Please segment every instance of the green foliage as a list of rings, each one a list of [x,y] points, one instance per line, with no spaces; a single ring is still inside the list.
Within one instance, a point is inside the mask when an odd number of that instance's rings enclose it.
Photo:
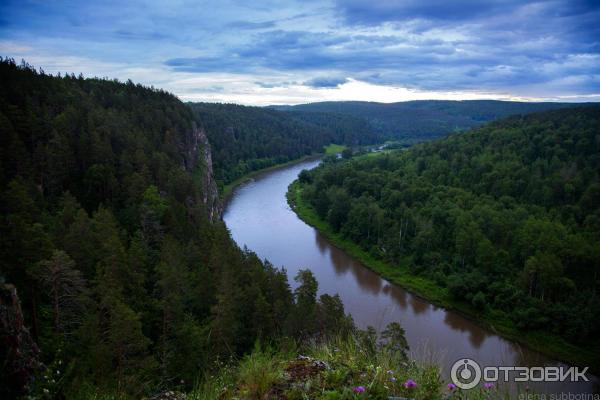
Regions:
[[[252,353],[241,360],[237,368],[223,368],[223,374],[207,378],[198,390],[191,391],[189,398],[210,398],[203,395],[200,390],[210,390],[214,398],[231,399],[239,398],[252,399],[277,398],[298,399],[385,399],[397,396],[418,399],[441,399],[453,393],[447,393],[437,367],[428,365],[421,365],[398,356],[399,352],[386,344],[373,334],[357,332],[345,335],[334,335],[323,341],[310,341],[290,352],[275,348],[267,350],[257,345]],[[403,385],[410,379],[416,382],[416,387],[408,388]],[[360,386],[365,390],[361,393],[358,392]],[[396,328],[389,327],[390,332]]]
[[[466,133],[453,135],[443,140],[415,146],[407,151],[350,160],[329,160],[320,167],[303,175],[298,193],[335,234],[358,245],[359,250],[390,265],[401,265],[408,259],[411,273],[435,282],[451,296],[452,301],[463,304],[476,313],[491,313],[524,331],[544,330],[584,347],[590,346],[600,332],[597,269],[600,262],[596,250],[600,231],[594,222],[600,213],[599,203],[594,203],[600,174],[600,143],[597,136],[600,118],[600,107],[590,106],[510,118]],[[410,280],[401,268],[383,267],[388,275],[400,274]]]
[[[238,382],[240,395],[245,398],[260,399],[264,398],[269,391],[283,376],[283,372],[278,355],[268,349],[264,350],[257,344],[253,352],[244,358],[240,363],[238,369]]]
[[[354,328],[339,299],[329,297],[322,303],[302,295],[295,300],[284,271],[262,262],[251,252],[237,248],[222,221],[212,222],[204,200],[209,194],[192,174],[208,174],[208,166],[200,164],[203,149],[197,147],[199,118],[173,95],[129,82],[49,76],[25,64],[18,66],[11,60],[0,61],[0,210],[0,278],[17,286],[22,303],[26,323],[42,351],[43,363],[53,367],[59,361],[69,366],[70,375],[62,377],[59,386],[40,376],[33,391],[58,398],[142,398],[169,388],[189,391],[223,366],[219,362],[244,356],[259,338],[266,342],[277,340],[284,334],[308,340],[329,332]],[[291,309],[313,309],[298,331],[290,328]],[[314,142],[306,143],[301,151],[322,147],[325,142],[313,135]],[[270,146],[271,155],[281,148]],[[56,349],[64,349],[59,359]]]
[[[324,148],[326,156],[327,155],[335,155],[344,151],[347,147],[343,145],[333,143],[328,145]]]
[[[411,144],[442,137],[454,131],[472,128],[486,122],[517,114],[521,114],[544,110],[572,107],[573,103],[528,103],[484,100],[464,101],[451,101],[426,100],[394,103],[384,103],[353,101],[308,103],[292,106],[275,106],[271,108],[287,112],[294,119],[321,126],[339,127],[342,132],[358,132],[366,135],[399,141],[403,144]],[[346,140],[335,143],[361,144]]]
[[[364,122],[358,119],[358,123],[349,117],[344,116],[324,118],[317,121],[307,121],[292,117],[287,113],[268,108],[252,107],[230,104],[188,103],[196,118],[205,129],[211,144],[216,179],[225,186],[239,178],[252,172],[312,154],[322,152],[324,147],[329,145],[325,151],[333,151],[334,154],[344,149],[342,145],[330,145],[330,143],[365,144],[381,141],[382,136],[373,134],[364,129]]]

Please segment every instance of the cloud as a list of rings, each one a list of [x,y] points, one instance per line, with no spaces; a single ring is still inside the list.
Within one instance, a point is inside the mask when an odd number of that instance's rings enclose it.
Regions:
[[[348,78],[332,77],[317,77],[304,82],[304,85],[309,86],[315,88],[334,88],[344,84],[348,82]]]
[[[361,92],[350,90],[362,84],[373,94],[389,95],[382,88],[391,88],[389,99],[426,92],[439,97],[441,93],[496,94],[498,98],[514,97],[579,98],[600,93],[600,23],[600,7],[596,1],[568,0],[493,0],[489,1],[347,0],[304,1],[296,0],[265,0],[257,4],[234,0],[180,0],[168,5],[158,1],[132,1],[102,0],[95,2],[8,0],[0,2],[0,51],[5,56],[27,59],[48,71],[55,69],[137,80],[172,90],[180,96],[253,99],[252,90],[267,99],[282,99],[288,91],[291,101],[311,101],[336,94],[353,97]],[[114,66],[104,72],[101,67]]]
[[[405,0],[401,1],[391,0],[372,1],[368,0],[335,0],[337,12],[350,24],[359,24],[376,25],[386,22],[399,22],[413,20],[433,21],[437,23],[448,23],[471,22],[475,20],[497,16],[514,14],[518,10],[530,7],[536,7],[553,10],[553,16],[579,16],[598,8],[597,2],[576,0],[567,1],[547,0],[458,0],[451,1],[443,0]]]

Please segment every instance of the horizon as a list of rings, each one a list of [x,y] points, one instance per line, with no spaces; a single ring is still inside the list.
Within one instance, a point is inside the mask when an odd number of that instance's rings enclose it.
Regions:
[[[123,4],[110,0],[82,4],[66,0],[47,4],[34,1],[7,1],[0,5],[0,55],[18,60],[23,59],[48,73],[82,73],[86,78],[109,77],[159,88],[174,94],[183,101],[225,103],[259,106],[304,104],[327,101],[363,101],[390,103],[420,100],[486,100],[540,102],[600,102],[600,26],[600,6],[594,2],[559,0],[492,2],[484,3],[468,0],[447,4],[437,0],[422,4],[415,1],[374,3],[364,0],[309,2],[290,0],[283,2],[266,1],[256,6],[233,0],[225,2],[197,2],[182,0],[173,5],[164,5],[159,2],[136,1]]]

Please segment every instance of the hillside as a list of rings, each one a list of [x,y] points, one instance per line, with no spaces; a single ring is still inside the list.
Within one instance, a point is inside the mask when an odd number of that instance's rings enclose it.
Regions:
[[[11,60],[0,61],[0,314],[1,363],[0,398],[13,398],[27,394],[35,398],[145,398],[167,389],[188,391],[222,368],[222,361],[234,360],[253,348],[256,341],[275,342],[283,337],[298,341],[353,327],[337,297],[325,296],[318,300],[310,271],[298,277],[300,294],[291,292],[285,273],[236,246],[220,219],[217,193],[211,173],[211,156],[206,137],[189,108],[170,93],[116,80],[86,79],[72,75],[57,78]]]
[[[447,101],[425,100],[393,103],[385,103],[350,101],[342,102],[323,102],[297,105],[293,106],[273,106],[273,108],[291,113],[294,118],[308,122],[313,122],[320,119],[323,113],[334,114],[341,116],[364,119],[367,123],[372,133],[382,135],[389,139],[399,140],[409,143],[419,142],[432,139],[446,135],[457,130],[463,130],[475,127],[483,123],[518,114],[569,107],[574,105],[567,103],[534,103],[482,100],[460,101]]]
[[[213,158],[216,178],[220,183],[227,184],[250,172],[322,151],[323,147],[331,143],[339,143],[356,145],[377,143],[383,140],[383,136],[373,133],[364,120],[343,115],[317,114],[309,121],[296,118],[290,118],[289,114],[268,108],[252,107],[230,104],[198,103],[188,103],[195,116],[205,129],[210,142],[213,147]]]
[[[505,333],[521,339],[531,338],[530,343],[559,357],[600,365],[596,340],[600,332],[599,259],[600,217],[600,106],[550,111],[508,118],[471,131],[376,157],[359,157],[349,161],[331,160],[315,170],[302,173],[292,196],[308,206],[298,211],[315,215],[328,230],[384,263],[373,268],[401,284],[409,282],[411,276],[426,277],[433,285],[412,288],[445,304],[460,308],[487,321]]]
[[[528,103],[493,101],[411,101],[391,104],[366,102],[328,102],[305,104],[294,106],[251,107],[232,104],[204,103],[188,103],[198,124],[203,126],[212,146],[215,178],[220,185],[227,185],[251,172],[320,152],[327,144],[334,143],[352,146],[380,143],[386,140],[393,140],[408,144],[434,139],[457,131],[477,126],[482,123],[515,114],[523,114],[541,110],[566,107],[568,103]]]

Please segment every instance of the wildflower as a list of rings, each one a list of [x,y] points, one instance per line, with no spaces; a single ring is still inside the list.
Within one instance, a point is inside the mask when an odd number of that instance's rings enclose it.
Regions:
[[[365,388],[364,386],[356,386],[358,387],[354,387],[353,391],[356,393],[364,393],[366,389]]]
[[[395,373],[394,372],[393,370],[388,370],[387,373],[391,375]]]
[[[44,393],[49,394],[49,390],[46,388],[44,388],[43,391]]]
[[[447,385],[448,389],[448,390],[452,391],[456,389],[456,385],[452,383],[450,383]]]
[[[489,382],[485,382],[487,383],[484,383],[484,388],[488,390],[492,389],[494,386],[494,384]]]
[[[404,387],[408,389],[411,389],[417,387],[417,383],[413,380],[412,379],[408,379],[404,384]]]
[[[390,380],[390,381],[395,383],[397,380],[395,377],[391,377]]]

